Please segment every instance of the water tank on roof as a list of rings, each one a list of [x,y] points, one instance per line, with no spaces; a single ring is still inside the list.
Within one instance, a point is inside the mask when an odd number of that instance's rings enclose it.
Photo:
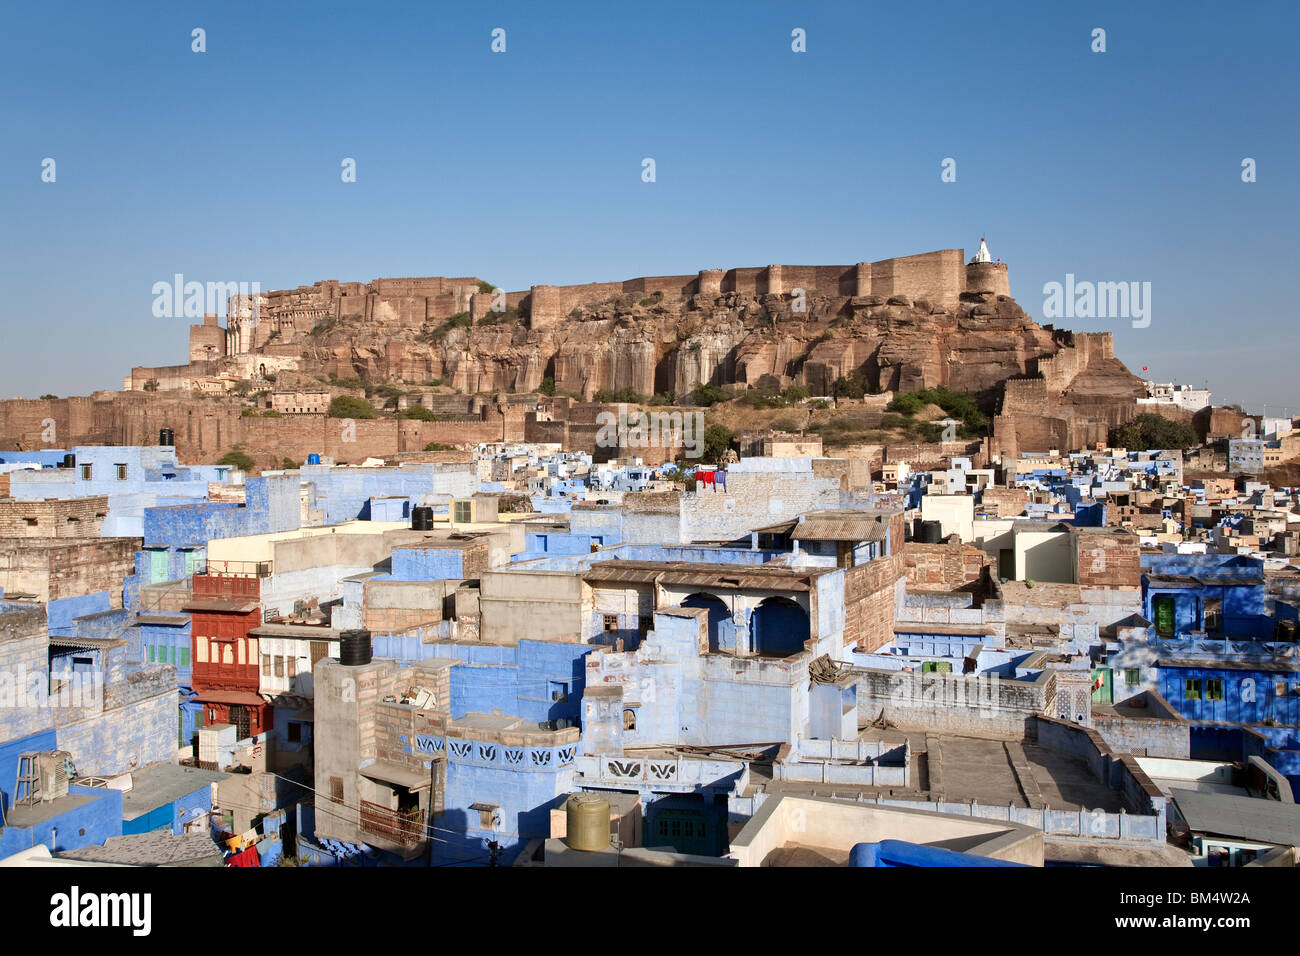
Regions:
[[[166,447],[175,447],[174,431],[169,428],[162,428],[159,433],[159,445]]]
[[[308,455],[306,463],[310,465],[319,465],[321,461],[319,453],[312,453]]]
[[[62,468],[74,468],[76,464],[76,456],[72,453],[65,453],[63,457]]]
[[[921,543],[942,543],[942,526],[941,522],[935,521],[923,521],[921,527]]]
[[[572,795],[566,803],[566,842],[571,849],[583,851],[599,851],[608,847],[610,840],[610,806],[609,801],[595,793],[584,792]]]
[[[372,650],[371,632],[364,628],[343,630],[340,635],[340,663],[349,666],[361,666],[370,663]]]
[[[411,530],[428,531],[434,530],[433,508],[429,506],[418,506],[411,509]]]

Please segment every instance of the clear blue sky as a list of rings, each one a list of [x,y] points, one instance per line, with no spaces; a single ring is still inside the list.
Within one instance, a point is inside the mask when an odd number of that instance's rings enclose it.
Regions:
[[[1136,373],[1212,386],[1218,398],[1299,410],[1297,283],[1299,3],[978,3],[251,3],[222,3],[11,4],[0,44],[0,395],[79,394],[120,385],[131,366],[184,363],[188,319],[154,319],[152,285],[182,272],[189,281],[258,281],[263,289],[401,275],[478,275],[508,289],[772,263],[849,263],[960,246],[972,256],[981,234],[1009,266],[1013,296],[1041,321],[1046,281],[1150,281],[1153,319],[1145,330],[1117,318],[1060,322],[1080,330],[1114,329],[1118,354]],[[357,183],[340,182],[343,157],[357,160]],[[1106,29],[1107,53],[1090,52],[1092,28]],[[1256,159],[1258,182],[1241,182],[1242,158]],[[492,28],[506,29],[506,53],[490,52]],[[192,28],[206,29],[207,53],[191,52]],[[940,162],[956,159],[957,182],[940,182]],[[791,52],[793,28],[807,30],[807,53]],[[40,182],[44,157],[56,159],[57,182]],[[657,182],[641,182],[642,158],[656,160]]]

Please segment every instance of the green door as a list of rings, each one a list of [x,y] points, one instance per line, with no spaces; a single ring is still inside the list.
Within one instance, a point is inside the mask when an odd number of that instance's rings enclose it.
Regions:
[[[1169,596],[1155,597],[1153,604],[1156,630],[1158,634],[1168,636],[1173,635],[1175,618],[1174,611],[1174,599]]]
[[[1099,668],[1092,671],[1093,687],[1091,699],[1093,703],[1111,704],[1113,700],[1112,670],[1108,668]]]
[[[150,551],[150,583],[156,583],[167,580],[168,568],[168,560],[169,552],[164,549]]]

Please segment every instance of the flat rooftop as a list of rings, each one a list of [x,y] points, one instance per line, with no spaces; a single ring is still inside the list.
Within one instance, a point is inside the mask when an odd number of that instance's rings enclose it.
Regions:
[[[132,773],[132,789],[123,794],[123,820],[132,820],[162,806],[194,792],[206,786],[229,778],[231,774],[172,764],[158,763]]]

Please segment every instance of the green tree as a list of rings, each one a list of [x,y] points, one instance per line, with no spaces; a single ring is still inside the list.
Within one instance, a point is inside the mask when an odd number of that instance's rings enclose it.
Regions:
[[[691,400],[693,405],[708,407],[727,400],[727,393],[720,387],[715,385],[701,383],[696,385],[692,392]]]
[[[299,468],[299,464],[292,459],[284,456],[281,463],[281,469],[286,470],[294,470]]]
[[[1111,431],[1109,435],[1110,444],[1114,446],[1140,450],[1155,449],[1168,450],[1189,448],[1199,444],[1198,436],[1192,427],[1184,423],[1176,422],[1154,413],[1144,413],[1127,423]]]
[[[436,415],[429,409],[419,405],[413,405],[404,410],[400,413],[399,417],[403,419],[431,422],[436,421]]]
[[[707,427],[704,436],[704,452],[703,456],[705,460],[714,463],[719,462],[730,448],[734,437],[732,431],[724,426],[715,424]]]
[[[837,398],[862,399],[869,389],[866,373],[860,369],[852,372],[849,376],[837,378],[832,386],[832,394]]]
[[[645,398],[629,386],[618,390],[602,389],[598,390],[594,398],[597,403],[608,403],[642,404]]]
[[[255,462],[246,452],[241,449],[237,448],[227,452],[218,460],[217,464],[230,466],[245,471],[250,471],[254,466]]]
[[[899,393],[886,406],[887,411],[900,413],[906,415],[915,415],[925,404],[918,393]]]
[[[375,419],[375,413],[369,402],[364,399],[353,396],[335,396],[331,401],[328,412],[328,417],[358,419]]]
[[[56,395],[47,393],[40,396],[41,400],[54,400],[59,397]]]
[[[540,394],[547,396],[553,396],[557,393],[554,378],[551,376],[545,376],[538,390]]]

